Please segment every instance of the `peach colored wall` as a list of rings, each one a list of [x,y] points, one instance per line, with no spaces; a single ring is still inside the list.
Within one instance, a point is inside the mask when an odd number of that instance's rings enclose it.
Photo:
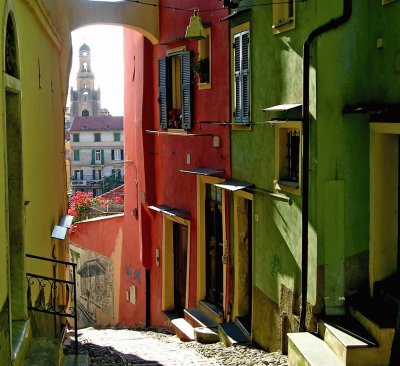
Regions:
[[[123,300],[126,304],[125,289],[122,282],[124,270],[122,259],[123,227],[124,215],[122,214],[88,220],[77,223],[73,231],[69,236],[70,248],[76,252],[79,247],[87,251],[94,252],[110,259],[113,266],[113,317],[103,312],[99,311],[96,317],[97,323],[102,325],[113,324],[124,324],[121,320],[120,301],[121,303],[121,291],[124,295]],[[78,260],[78,273],[80,265]],[[74,258],[69,258],[75,262]]]

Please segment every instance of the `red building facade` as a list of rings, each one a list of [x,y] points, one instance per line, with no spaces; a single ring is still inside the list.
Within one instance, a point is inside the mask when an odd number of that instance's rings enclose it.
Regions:
[[[224,122],[230,121],[230,49],[226,47],[229,36],[228,22],[219,21],[229,13],[218,0],[184,2],[184,9],[174,9],[176,1],[159,0],[160,41],[154,46],[142,35],[130,29],[124,30],[125,96],[125,213],[122,268],[136,268],[140,275],[133,279],[127,275],[121,286],[137,286],[137,304],[127,304],[123,290],[120,299],[120,322],[137,325],[169,326],[169,313],[181,316],[184,309],[195,307],[211,311],[222,320],[229,317],[231,296],[229,269],[229,222],[227,193],[215,185],[230,176],[230,129]],[[185,39],[185,32],[194,8],[199,8],[199,13],[208,37],[200,40]]]

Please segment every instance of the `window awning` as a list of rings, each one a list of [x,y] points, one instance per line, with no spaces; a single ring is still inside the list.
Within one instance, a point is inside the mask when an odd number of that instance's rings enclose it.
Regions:
[[[172,217],[176,217],[187,218],[190,216],[189,212],[171,207],[167,205],[154,205],[152,206],[148,206],[148,208],[159,213],[167,214],[168,215]]]
[[[302,105],[301,103],[292,103],[290,104],[283,104],[270,107],[266,108],[263,108],[262,111],[269,111],[273,112],[274,111],[279,112],[283,112],[296,109],[301,109]]]
[[[241,190],[254,186],[254,184],[248,182],[237,180],[231,179],[233,180],[225,180],[225,181],[221,183],[215,184],[213,185],[233,192],[236,191]]]
[[[199,175],[210,176],[220,174],[224,172],[224,170],[219,170],[208,168],[196,168],[192,169],[181,169],[180,172],[190,174],[195,174]]]

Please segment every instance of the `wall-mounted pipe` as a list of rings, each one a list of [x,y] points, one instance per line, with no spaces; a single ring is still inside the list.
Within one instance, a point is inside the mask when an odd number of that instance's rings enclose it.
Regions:
[[[303,45],[303,100],[302,113],[303,129],[302,184],[302,263],[301,268],[302,272],[301,277],[301,307],[299,323],[299,331],[305,330],[305,323],[307,308],[308,265],[308,231],[309,209],[309,160],[310,138],[310,123],[309,104],[310,100],[309,95],[309,83],[310,55],[312,43],[317,37],[326,32],[336,28],[347,22],[350,18],[352,13],[352,0],[343,0],[343,12],[341,16],[326,23],[313,30],[309,35]]]

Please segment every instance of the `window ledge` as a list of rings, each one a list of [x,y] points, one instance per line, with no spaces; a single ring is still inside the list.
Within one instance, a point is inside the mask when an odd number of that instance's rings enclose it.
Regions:
[[[277,190],[286,192],[294,194],[300,196],[301,194],[301,190],[300,185],[298,182],[294,182],[281,180],[276,180],[274,181],[275,185],[275,189]]]
[[[232,130],[243,131],[251,131],[252,129],[251,125],[253,124],[250,122],[233,122],[232,125]]]
[[[207,83],[198,83],[197,85],[199,90],[210,89],[211,89],[211,82]]]
[[[272,29],[274,34],[278,34],[295,28],[295,25],[294,18],[290,18],[283,21],[278,22],[277,24],[272,25]]]

